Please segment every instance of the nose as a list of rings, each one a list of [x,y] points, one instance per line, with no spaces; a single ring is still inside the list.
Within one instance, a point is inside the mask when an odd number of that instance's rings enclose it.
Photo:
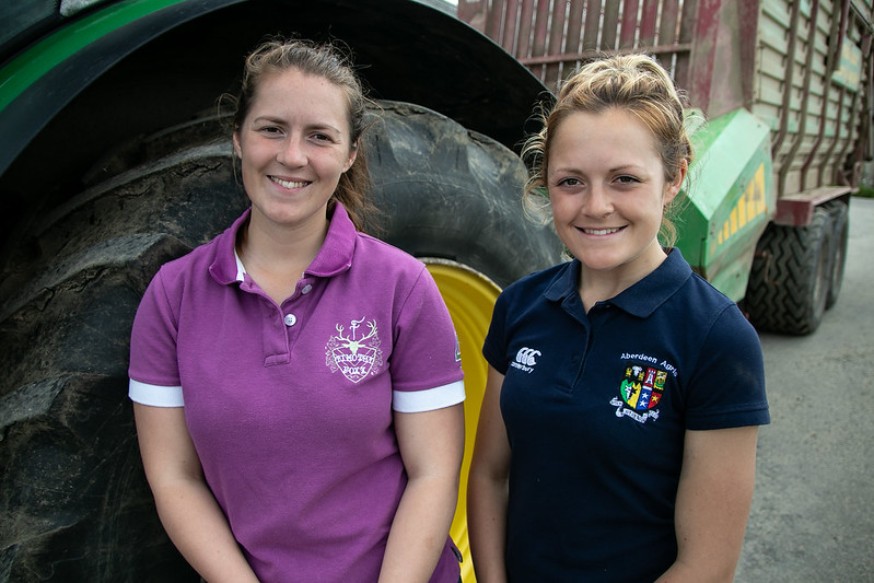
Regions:
[[[290,135],[286,139],[282,141],[276,156],[276,160],[285,166],[292,167],[299,167],[305,165],[307,160],[306,154],[300,139],[294,135]]]
[[[584,214],[594,217],[602,217],[610,214],[613,209],[611,196],[604,187],[597,184],[593,184],[584,198],[582,210]]]

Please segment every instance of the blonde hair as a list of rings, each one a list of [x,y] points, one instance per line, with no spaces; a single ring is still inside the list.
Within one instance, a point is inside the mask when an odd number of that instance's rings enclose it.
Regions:
[[[663,164],[666,184],[676,181],[684,160],[689,165],[692,160],[692,148],[684,125],[684,100],[666,70],[651,57],[643,54],[630,54],[598,58],[584,65],[563,84],[553,107],[548,111],[541,111],[542,130],[525,141],[523,156],[528,162],[531,172],[524,191],[525,202],[531,207],[543,207],[548,171],[549,149],[557,128],[570,115],[577,112],[598,113],[614,108],[626,111],[637,117],[651,132],[654,138]],[[670,211],[679,197],[666,207],[660,231],[660,238],[665,246],[672,246],[676,240],[677,233]]]

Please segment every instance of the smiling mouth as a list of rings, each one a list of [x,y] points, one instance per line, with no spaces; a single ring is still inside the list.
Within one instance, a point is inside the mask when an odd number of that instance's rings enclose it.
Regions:
[[[273,182],[283,187],[288,189],[301,188],[307,186],[311,182],[305,181],[289,181],[278,178],[279,177],[270,176],[269,179]]]
[[[603,236],[613,234],[618,232],[623,229],[620,227],[618,228],[607,228],[597,229],[583,228],[579,228],[584,234],[598,236]]]

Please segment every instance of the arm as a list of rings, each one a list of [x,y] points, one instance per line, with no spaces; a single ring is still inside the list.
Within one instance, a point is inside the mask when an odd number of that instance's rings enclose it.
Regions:
[[[400,582],[427,582],[432,575],[446,542],[457,502],[458,486],[464,446],[464,404],[459,404],[431,411],[412,413],[394,412],[395,426],[400,452],[408,477],[408,482],[391,527],[379,579],[379,583]]]
[[[674,565],[658,579],[656,583],[711,582],[732,582],[741,550],[753,493],[755,475],[757,426],[705,431],[686,431],[683,463],[678,490],[675,516],[678,556]]]
[[[208,582],[217,583],[224,581],[237,583],[250,582],[257,583],[257,579],[236,543],[223,513],[206,485],[197,455],[187,430],[182,407],[154,407],[133,403],[139,443],[147,479],[153,493],[161,522],[173,542],[192,567]]]
[[[510,448],[500,409],[499,399],[504,376],[490,366],[477,432],[476,442],[468,482],[468,523],[470,543],[477,580],[481,583],[506,582],[505,555],[506,523]]]

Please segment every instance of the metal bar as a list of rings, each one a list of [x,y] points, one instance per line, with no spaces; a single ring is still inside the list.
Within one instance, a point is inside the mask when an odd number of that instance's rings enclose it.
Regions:
[[[638,46],[642,48],[647,48],[651,47],[655,44],[655,40],[659,1],[657,0],[644,0],[640,23],[640,29]]]
[[[692,45],[696,19],[703,0],[699,2],[685,1],[682,6],[682,10],[680,14],[679,29],[679,36],[675,38],[675,42]],[[678,87],[685,89],[689,89],[692,77],[692,54],[677,54],[673,75],[674,80]]]
[[[820,111],[820,122],[817,136],[801,168],[801,185],[802,191],[807,187],[806,183],[809,170],[816,159],[816,155],[823,142],[828,121],[829,99],[833,85],[830,78],[837,67],[839,53],[836,50],[836,43],[832,42],[829,46],[824,73],[822,103]],[[836,39],[840,25],[840,20],[834,12],[830,16],[830,24],[829,39]],[[825,158],[823,163],[828,163]]]
[[[551,19],[549,27],[549,35],[547,49],[547,54],[556,54],[563,50],[565,42],[566,6],[565,0],[554,0]],[[560,63],[546,65],[544,72],[544,82],[549,87],[553,87],[559,79],[561,73],[562,67]]]
[[[760,25],[759,0],[740,0],[739,5],[740,12],[739,16],[740,52],[742,95],[742,103],[747,109],[752,110],[755,98],[757,79],[758,28]]]
[[[585,24],[581,47],[582,51],[591,50],[595,50],[600,47],[599,36],[600,24],[602,9],[602,0],[588,0],[585,13]]]
[[[534,0],[522,0],[521,11],[517,23],[517,47],[515,53],[519,58],[531,56],[531,30],[533,25],[534,5]]]
[[[504,4],[504,14],[503,35],[504,41],[502,45],[509,53],[516,55],[518,50],[520,31],[519,31],[521,24],[517,16],[519,8],[519,0],[508,0],[505,2],[495,2]]]
[[[846,161],[849,156],[850,150],[854,143],[852,139],[855,133],[853,124],[858,120],[859,110],[859,104],[862,100],[860,94],[862,92],[856,91],[853,95],[851,102],[850,112],[847,123],[847,137],[838,157],[838,161]],[[855,182],[853,174],[848,178],[845,172],[840,172],[839,177],[838,184],[847,185],[851,185]],[[856,172],[852,168],[850,172]]]
[[[622,0],[607,0],[604,9],[604,17],[603,21],[600,48],[605,51],[609,50],[613,50],[617,48],[616,41],[619,17],[619,11]]]
[[[845,96],[847,91],[845,87],[840,85],[838,95],[838,109],[836,113],[835,136],[825,154],[826,161],[820,169],[818,180],[819,184],[828,183],[833,183],[835,179],[833,175],[827,178],[825,176],[826,170],[833,170],[833,166],[829,165],[829,161],[833,160],[833,154],[840,138],[840,121],[843,114]]]
[[[712,94],[715,76],[719,74],[716,56],[719,49],[720,24],[723,5],[727,4],[728,0],[699,1],[694,16],[686,12],[689,2],[684,7],[683,19],[681,30],[684,41],[687,34],[691,35],[687,42],[692,42],[693,50],[687,61],[684,55],[677,55],[677,69],[675,73],[675,79],[678,85],[687,90],[691,102],[706,112],[710,111]]]
[[[854,187],[858,185],[861,178],[861,167],[863,163],[870,155],[871,110],[872,86],[871,80],[874,73],[871,56],[872,36],[871,32],[866,32],[863,37],[862,48],[863,58],[867,59],[867,90],[864,100],[860,95],[861,112],[859,116],[860,126],[856,143],[853,170],[854,172],[850,183]]]
[[[625,49],[635,47],[635,37],[638,21],[639,0],[625,0],[623,7],[620,27],[619,42],[619,49]]]
[[[798,35],[798,27],[800,19],[800,2],[790,2],[791,7],[788,44],[786,53],[787,65],[786,77],[783,84],[784,88],[780,116],[780,126],[777,134],[772,141],[772,158],[777,161],[780,150],[788,132],[788,127],[791,111],[791,100],[793,89],[795,62],[794,58]],[[778,188],[778,196],[783,194],[782,190]]]
[[[617,55],[635,53],[640,49],[634,48],[605,51],[595,49],[573,53],[563,53],[555,55],[546,55],[539,57],[531,57],[519,60],[525,65],[540,65],[558,62],[577,62],[586,60],[599,55]],[[646,49],[648,53],[654,55],[675,54],[688,54],[693,47],[689,44],[673,44],[671,45],[661,45]]]
[[[800,123],[791,145],[789,152],[780,167],[778,178],[778,192],[785,193],[786,180],[794,160],[806,136],[807,123],[809,118],[808,106],[810,95],[810,90],[813,74],[811,65],[813,57],[816,51],[814,46],[819,5],[819,0],[811,0],[810,29],[808,36],[807,51],[804,66],[804,74],[801,87],[802,95],[800,107]],[[801,190],[804,190],[804,182],[802,176]]]
[[[567,32],[564,45],[561,50],[566,53],[573,53],[578,52],[581,48],[580,43],[582,39],[582,34],[583,14],[585,6],[584,0],[569,0],[570,4],[568,18],[568,23]]]
[[[672,44],[679,42],[679,32],[677,26],[679,19],[680,12],[679,5],[679,0],[664,0],[662,3],[662,13],[659,25],[659,44]]]
[[[849,186],[825,186],[778,198],[773,222],[779,225],[790,226],[805,226],[810,224],[816,207],[828,201],[850,193],[853,189]]]
[[[504,3],[499,1],[494,1],[488,9],[486,16],[485,30],[487,35],[506,49],[508,48],[503,41],[503,13]]]
[[[549,17],[549,0],[538,0],[534,26],[534,38],[531,53],[532,57],[542,56],[548,53],[546,45],[546,41],[548,33]],[[543,80],[544,76],[544,68],[540,66],[539,70],[534,70],[535,74]]]
[[[835,135],[824,155],[825,160],[818,173],[818,183],[832,182],[836,179],[834,175],[826,179],[825,175],[826,171],[834,169],[828,163],[833,160],[834,152],[840,139],[840,122],[843,112],[845,97],[847,91],[845,86],[841,84],[838,94],[838,109],[836,114]],[[841,54],[843,41],[849,26],[848,22],[850,15],[850,0],[843,0],[840,21],[840,29],[835,49],[836,53],[836,59],[839,59]]]

